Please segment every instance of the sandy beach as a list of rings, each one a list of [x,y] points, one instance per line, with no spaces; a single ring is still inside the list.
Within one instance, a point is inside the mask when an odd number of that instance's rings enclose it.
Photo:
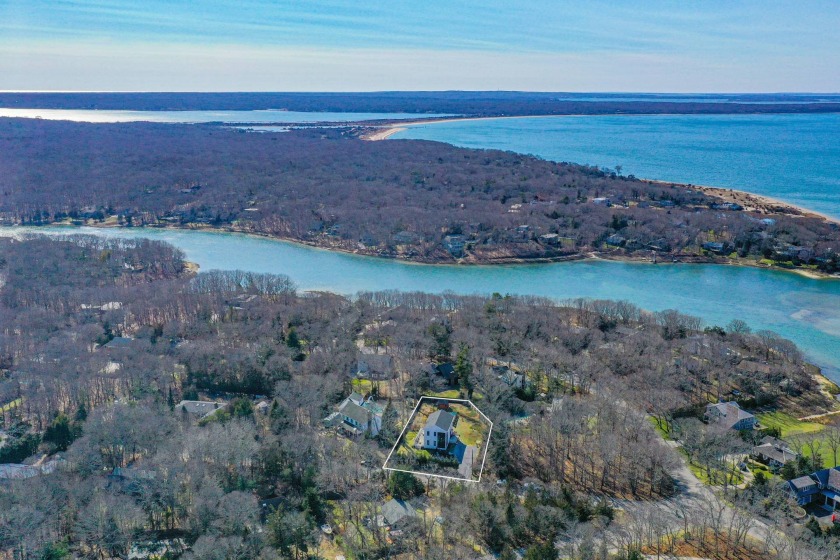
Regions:
[[[698,191],[711,196],[715,196],[727,202],[731,202],[741,205],[745,210],[768,215],[781,214],[822,219],[828,222],[840,224],[840,220],[825,214],[799,206],[771,197],[741,190],[719,187],[678,183],[645,179],[649,182],[677,186]]]
[[[689,184],[672,182],[654,179],[639,178],[640,180],[658,184],[673,185],[698,191],[743,206],[745,210],[765,214],[782,214],[798,216],[819,218],[832,223],[840,224],[840,220],[828,215],[771,197],[731,188]],[[379,128],[375,131],[361,136],[362,140],[375,141],[385,140],[411,126],[463,121],[476,121],[506,119],[540,118],[555,117],[582,117],[591,115],[529,115],[527,116],[465,117],[456,117],[407,122],[393,123]]]

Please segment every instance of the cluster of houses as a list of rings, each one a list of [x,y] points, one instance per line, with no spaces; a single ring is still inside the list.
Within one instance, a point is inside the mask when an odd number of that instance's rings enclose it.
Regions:
[[[795,478],[785,483],[785,489],[792,499],[802,506],[813,504],[821,506],[833,512],[840,508],[840,467],[833,467]],[[741,430],[753,430],[757,424],[755,416],[744,410],[734,401],[707,405],[705,417],[710,423],[714,422],[728,429]],[[772,470],[777,471],[789,462],[797,460],[799,456],[785,441],[770,436],[760,439],[760,443],[752,448],[751,457],[769,466]]]
[[[704,417],[711,424],[715,424],[725,429],[729,429],[738,431],[755,429],[758,421],[754,415],[744,410],[734,401],[707,405]],[[750,455],[757,460],[767,465],[774,471],[781,469],[785,464],[798,458],[798,454],[791,449],[783,440],[770,436],[765,436],[759,443],[752,448]]]

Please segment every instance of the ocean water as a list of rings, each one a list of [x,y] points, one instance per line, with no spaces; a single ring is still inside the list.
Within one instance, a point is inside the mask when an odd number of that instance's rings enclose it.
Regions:
[[[716,265],[626,263],[609,261],[582,261],[548,264],[471,266],[409,264],[400,261],[338,253],[275,240],[237,234],[146,228],[79,228],[55,226],[39,228],[0,228],[0,235],[13,235],[25,232],[59,234],[83,233],[118,238],[144,237],[166,241],[183,250],[189,260],[198,263],[202,270],[217,269],[287,274],[303,290],[323,290],[350,295],[361,291],[390,290],[489,294],[493,292],[545,296],[559,301],[582,297],[629,301],[647,310],[675,309],[703,318],[707,325],[724,325],[737,318],[747,321],[754,330],[768,329],[792,340],[834,380],[840,382],[840,281],[810,279],[788,272]]]
[[[344,122],[386,119],[391,120],[412,120],[423,118],[448,116],[441,114],[384,113],[301,112],[277,110],[223,111],[158,111],[34,109],[0,108],[0,117],[40,118],[47,120],[62,120],[97,123],[144,122],[169,123],[201,123],[214,122],[237,123],[287,123]]]
[[[454,121],[410,126],[391,137],[442,141],[463,147],[500,149],[535,155],[546,159],[614,168],[619,165],[623,174],[645,178],[737,189],[772,197],[840,219],[840,113],[798,115],[778,114],[744,115],[711,115],[571,116]]]

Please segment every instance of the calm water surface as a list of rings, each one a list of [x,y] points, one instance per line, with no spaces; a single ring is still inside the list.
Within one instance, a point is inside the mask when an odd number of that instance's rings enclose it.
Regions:
[[[518,118],[464,121],[412,126],[391,137],[436,140],[470,148],[494,148],[536,155],[547,159],[608,167],[622,166],[622,173],[646,178],[739,189],[777,198],[840,219],[840,113],[802,115],[769,114],[765,115],[667,115]]]
[[[0,108],[0,117],[40,118],[47,120],[64,120],[81,122],[104,123],[135,122],[181,123],[233,122],[258,123],[287,123],[340,122],[387,119],[413,119],[446,116],[441,114],[377,113],[300,112],[273,110],[227,111],[143,111],[121,110],[76,110]]]
[[[442,266],[411,264],[391,260],[329,252],[284,242],[236,234],[152,229],[49,228],[0,228],[0,235],[28,232],[53,233],[84,233],[116,238],[144,237],[166,241],[182,249],[190,260],[199,264],[203,270],[222,269],[287,274],[304,290],[327,290],[344,294],[353,294],[360,291],[393,289],[407,291],[474,293],[489,294],[494,292],[545,296],[558,300],[583,297],[627,300],[649,310],[675,309],[701,317],[709,324],[725,325],[734,318],[744,319],[755,329],[770,329],[794,341],[835,380],[840,381],[840,281],[808,279],[791,273],[715,265],[662,264],[657,265],[600,261],[581,261],[568,263],[498,266]]]

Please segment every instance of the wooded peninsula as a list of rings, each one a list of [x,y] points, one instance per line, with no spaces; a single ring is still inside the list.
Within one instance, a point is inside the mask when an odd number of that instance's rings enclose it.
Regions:
[[[840,226],[826,218],[751,195],[733,199],[732,192],[642,180],[611,170],[549,161],[504,151],[465,149],[435,142],[407,140],[368,143],[360,138],[371,131],[361,125],[259,133],[214,125],[92,124],[24,119],[0,119],[0,222],[9,225],[68,224],[110,226],[158,226],[217,229],[258,234],[336,250],[429,263],[498,263],[599,258],[724,263],[783,267],[830,275],[840,270]]]

